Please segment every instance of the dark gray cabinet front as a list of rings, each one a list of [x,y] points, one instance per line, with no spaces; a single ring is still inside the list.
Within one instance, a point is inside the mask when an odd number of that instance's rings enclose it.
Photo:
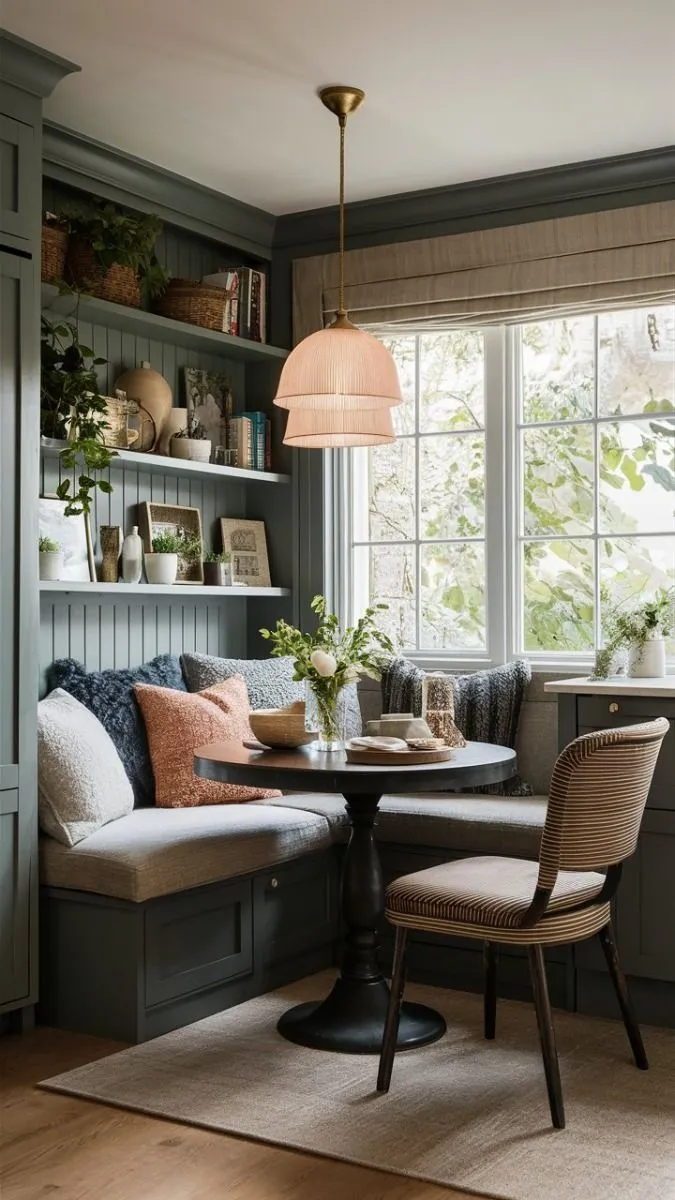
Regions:
[[[632,975],[675,982],[675,812],[648,809],[644,815],[637,851],[626,864],[616,902],[616,924],[624,970]]]
[[[36,227],[36,212],[39,212],[40,196],[39,162],[35,150],[35,132],[32,126],[4,115],[0,115],[0,232],[14,238],[25,239],[29,244]]]

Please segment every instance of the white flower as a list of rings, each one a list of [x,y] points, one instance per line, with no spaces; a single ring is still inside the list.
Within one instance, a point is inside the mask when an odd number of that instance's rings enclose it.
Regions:
[[[320,676],[328,678],[335,674],[337,667],[337,660],[331,653],[317,648],[312,654],[310,660],[311,664]]]

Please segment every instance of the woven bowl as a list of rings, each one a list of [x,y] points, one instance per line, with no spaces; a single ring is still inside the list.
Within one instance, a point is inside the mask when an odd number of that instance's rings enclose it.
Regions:
[[[309,744],[316,739],[317,734],[305,731],[305,707],[302,701],[282,709],[258,710],[251,711],[249,718],[251,728],[255,736],[263,745],[276,749],[293,749]]]

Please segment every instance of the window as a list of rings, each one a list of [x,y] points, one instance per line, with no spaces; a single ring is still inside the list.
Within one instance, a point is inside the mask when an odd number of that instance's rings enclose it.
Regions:
[[[675,585],[675,306],[544,321],[510,328],[464,329],[384,339],[397,360],[405,402],[393,415],[398,439],[392,446],[351,452],[343,477],[343,511],[349,532],[347,557],[340,564],[344,604],[353,616],[374,599],[389,605],[384,622],[401,648],[421,659],[496,662],[520,652],[539,659],[591,658],[601,636],[602,614],[612,604],[633,601]]]

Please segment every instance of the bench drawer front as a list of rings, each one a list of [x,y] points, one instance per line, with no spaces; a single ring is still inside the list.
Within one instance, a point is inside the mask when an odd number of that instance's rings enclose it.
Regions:
[[[337,857],[332,851],[287,865],[274,868],[257,880],[256,923],[257,932],[263,951],[263,963],[269,965],[326,943],[338,936],[338,868]]]
[[[669,717],[670,727],[661,748],[648,801],[649,808],[675,810],[675,701],[645,698],[607,695],[607,697],[578,697],[578,734],[584,734],[598,729],[615,728],[653,719],[660,715]],[[614,704],[616,709],[609,711]]]
[[[145,945],[146,967],[145,1004],[150,1005],[161,1003],[251,972],[253,964],[252,927],[252,881],[247,879],[159,899],[148,907],[145,916]]]

